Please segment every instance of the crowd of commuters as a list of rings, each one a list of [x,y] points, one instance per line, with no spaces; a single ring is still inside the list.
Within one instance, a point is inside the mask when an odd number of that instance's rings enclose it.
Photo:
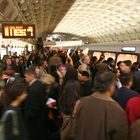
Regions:
[[[59,50],[45,49],[36,51],[23,53],[22,55],[18,56],[10,53],[4,57],[0,64],[0,140],[140,140],[140,95],[139,97],[140,90],[140,76],[139,63],[136,62],[132,64],[131,60],[121,61],[116,64],[114,58],[108,58],[106,61],[104,54],[101,55],[99,61],[96,56],[85,55],[76,51],[71,51],[69,54],[67,50]]]

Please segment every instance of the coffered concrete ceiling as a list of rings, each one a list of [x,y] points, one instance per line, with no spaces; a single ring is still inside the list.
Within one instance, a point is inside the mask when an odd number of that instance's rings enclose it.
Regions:
[[[58,25],[54,31],[55,32],[60,32],[71,33],[82,36],[87,36],[91,42],[118,42],[136,40],[140,40],[140,0],[76,0],[76,1],[70,9],[62,20]]]
[[[12,22],[30,24],[35,24],[36,26],[36,33],[37,37],[43,35],[43,34],[52,33],[55,28],[59,22],[60,22],[74,2],[76,0],[0,0],[0,21],[1,23],[6,22]]]
[[[140,0],[0,0],[0,23],[5,22],[15,22],[31,24],[36,24],[36,36],[42,36],[54,32],[71,33],[80,36],[84,36],[88,38],[90,42],[118,42],[136,40],[140,40]]]

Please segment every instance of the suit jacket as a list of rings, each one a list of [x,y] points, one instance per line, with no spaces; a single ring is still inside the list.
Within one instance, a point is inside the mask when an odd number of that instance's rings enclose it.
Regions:
[[[42,139],[40,140],[45,140],[46,129],[45,112],[45,89],[46,91],[45,85],[44,85],[39,81],[37,80],[28,87],[28,94],[29,94],[27,99],[25,103],[25,118],[29,134],[29,139],[32,140],[37,140]]]

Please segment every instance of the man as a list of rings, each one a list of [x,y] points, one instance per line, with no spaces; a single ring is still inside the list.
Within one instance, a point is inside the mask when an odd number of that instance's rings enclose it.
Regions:
[[[131,71],[132,62],[129,60],[124,61],[120,62],[119,67],[119,68],[122,74],[123,73],[128,73],[129,74],[133,73],[133,78],[133,84],[131,88],[132,89],[137,92],[139,92],[140,86],[139,88],[140,76],[139,71],[135,72],[134,73]]]
[[[46,60],[42,61],[41,61],[36,69],[36,71],[38,79],[39,79],[44,76],[44,75],[48,73],[48,64]]]
[[[127,61],[121,61],[119,65],[119,70],[120,68],[121,73],[130,73],[131,72],[131,68],[132,62],[129,60],[125,60]]]
[[[113,71],[115,67],[115,62],[113,58],[109,57],[107,60],[108,68],[109,71]]]
[[[83,71],[81,74],[81,76],[79,80],[81,81],[81,95],[82,97],[91,95],[92,93],[92,84],[90,80],[89,73],[87,71]]]
[[[114,97],[114,98],[120,105],[124,110],[126,107],[126,105],[129,99],[130,99],[137,96],[138,95],[137,92],[134,91],[130,89],[133,84],[133,76],[131,74],[127,73],[124,73],[120,75],[120,81],[122,85],[123,86],[119,89],[117,91]]]
[[[126,115],[125,113],[120,107],[111,97],[114,92],[115,88],[115,80],[114,75],[110,72],[104,72],[100,74],[98,74],[95,78],[94,87],[96,91],[96,92],[90,96],[83,98],[76,104],[74,112],[74,118],[72,123],[72,127],[70,133],[73,139],[74,140],[127,140],[128,132],[128,125]]]
[[[15,65],[13,63],[11,58],[7,58],[6,61],[5,66],[4,64],[3,70],[11,69],[15,70]]]
[[[45,118],[46,120],[45,109],[45,92],[46,88],[45,87],[41,82],[37,80],[35,71],[29,70],[25,72],[25,79],[28,84],[28,94],[29,94],[25,103],[25,112],[24,110],[25,115],[25,119],[27,126],[29,134],[29,140],[46,140],[46,138],[45,133],[47,132],[46,129],[46,123]]]
[[[51,56],[48,62],[49,66],[49,70],[51,71],[52,67],[56,67],[60,64],[62,64],[62,60],[58,55],[56,51],[54,51],[53,54],[52,58]]]

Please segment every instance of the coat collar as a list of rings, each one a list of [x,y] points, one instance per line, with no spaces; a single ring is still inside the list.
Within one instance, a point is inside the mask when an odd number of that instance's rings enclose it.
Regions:
[[[99,99],[109,101],[115,102],[112,98],[104,94],[98,93],[97,92],[92,95],[92,96]]]

